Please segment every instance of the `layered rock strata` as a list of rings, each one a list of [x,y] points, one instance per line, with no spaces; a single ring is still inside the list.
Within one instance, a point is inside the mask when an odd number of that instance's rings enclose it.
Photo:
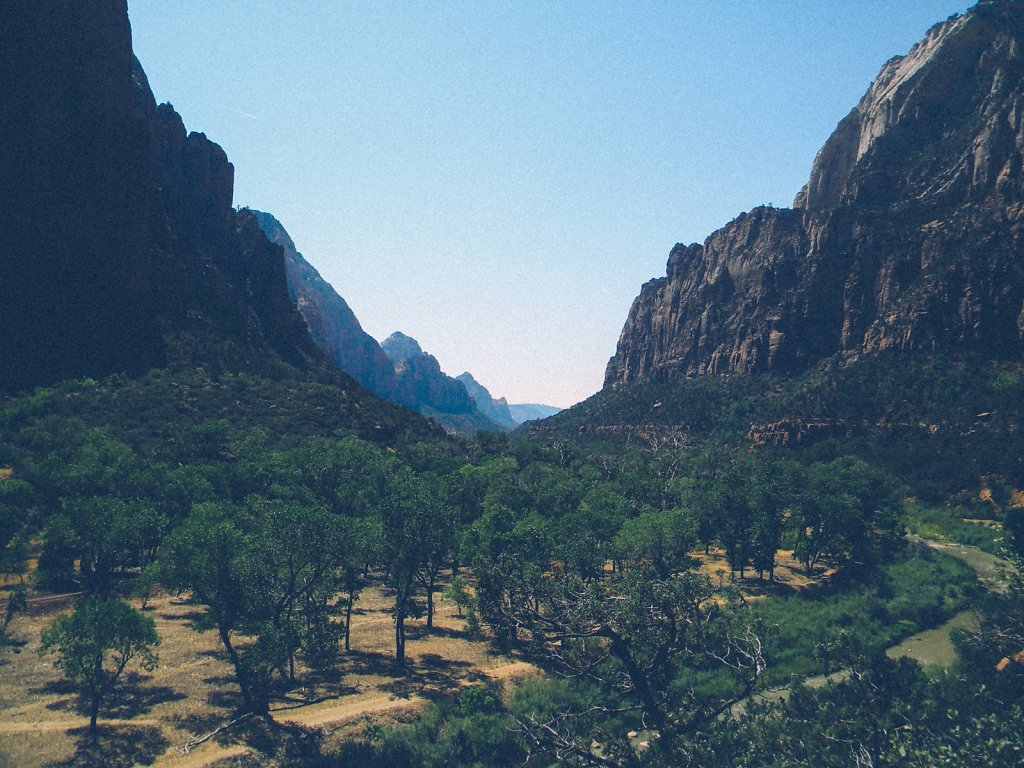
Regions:
[[[790,209],[758,208],[738,217],[701,244],[677,245],[669,256],[666,276],[647,283],[634,303],[605,375],[606,387],[653,378],[735,372],[799,372],[832,355],[847,360],[885,352],[976,353],[998,359],[1020,359],[1024,353],[1024,1],[992,0],[932,28],[910,54],[890,60],[855,109],[842,121],[817,156],[809,180]]]

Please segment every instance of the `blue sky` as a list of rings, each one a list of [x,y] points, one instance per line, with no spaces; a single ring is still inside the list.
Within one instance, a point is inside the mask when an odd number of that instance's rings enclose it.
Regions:
[[[416,337],[452,376],[468,370],[497,397],[567,406],[597,391],[631,303],[644,281],[662,275],[673,243],[700,241],[739,213],[759,204],[789,205],[806,178],[816,151],[891,56],[905,53],[931,25],[969,6],[957,0],[763,0],[648,2],[560,2],[481,0],[473,2],[327,2],[308,0],[128,0],[135,46],[158,100],[173,102],[190,130],[202,131],[225,148],[236,167],[235,202],[275,213],[306,257],[347,300],[368,332],[381,340],[396,329]]]

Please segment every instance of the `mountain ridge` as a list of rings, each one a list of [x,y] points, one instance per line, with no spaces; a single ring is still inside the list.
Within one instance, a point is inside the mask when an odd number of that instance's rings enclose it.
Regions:
[[[1024,9],[1020,0],[993,0],[935,26],[909,54],[889,60],[860,103],[839,125],[817,156],[807,185],[796,197],[796,209],[754,208],[710,235],[703,244],[677,245],[670,254],[665,276],[646,283],[635,300],[606,371],[605,388],[656,378],[765,372],[793,375],[832,357],[848,361],[890,350],[901,353],[981,353],[997,359],[1019,359],[1024,353],[1024,263],[1016,256],[1024,250]]]
[[[283,249],[289,296],[304,319],[314,341],[335,364],[365,387],[385,399],[394,400],[398,385],[392,363],[375,339],[364,331],[354,313],[344,299],[298,251],[293,240],[279,220],[269,213],[252,210],[252,214],[269,240]]]
[[[0,132],[6,150],[0,154],[0,204],[6,215],[0,234],[0,307],[0,391],[18,391],[68,378],[124,372],[136,374],[167,365],[204,365],[210,370],[241,370],[279,375],[331,375],[288,296],[281,250],[264,237],[250,214],[233,209],[234,169],[223,149],[201,133],[189,132],[170,104],[158,105],[133,50],[126,0],[104,0],[87,4],[65,0],[46,3],[10,0],[0,30],[0,78],[6,89],[0,104]]]

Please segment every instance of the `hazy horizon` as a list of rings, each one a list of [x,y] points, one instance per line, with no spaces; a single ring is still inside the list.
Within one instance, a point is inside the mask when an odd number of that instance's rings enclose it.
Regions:
[[[743,211],[764,203],[788,207],[807,176],[816,151],[891,56],[905,54],[930,26],[969,6],[956,0],[917,0],[899,5],[867,0],[854,7],[803,0],[786,3],[636,3],[386,2],[342,5],[328,14],[320,3],[129,1],[135,49],[159,102],[172,102],[189,128],[223,145],[236,169],[235,203],[270,212],[282,222],[306,257],[346,300],[367,332],[381,341],[397,329],[415,338],[453,376],[467,370],[497,398],[567,407],[597,391],[629,309],[643,282],[662,275],[673,243],[700,241]]]

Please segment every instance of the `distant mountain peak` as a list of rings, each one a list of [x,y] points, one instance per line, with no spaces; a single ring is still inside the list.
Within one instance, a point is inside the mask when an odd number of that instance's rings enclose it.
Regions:
[[[382,348],[392,362],[396,364],[407,359],[419,356],[425,354],[417,340],[397,330],[381,343]]]
[[[500,425],[508,429],[513,429],[517,424],[509,410],[508,404],[505,398],[495,399],[487,389],[482,385],[467,371],[456,377],[465,387],[467,391],[476,403],[480,411],[486,416]]]
[[[357,318],[347,303],[337,292],[298,251],[293,240],[281,222],[270,213],[250,210],[266,237],[283,250],[289,296],[304,319],[314,342],[333,363],[368,389],[386,399],[395,401],[396,383],[393,366],[377,342],[363,330]]]

